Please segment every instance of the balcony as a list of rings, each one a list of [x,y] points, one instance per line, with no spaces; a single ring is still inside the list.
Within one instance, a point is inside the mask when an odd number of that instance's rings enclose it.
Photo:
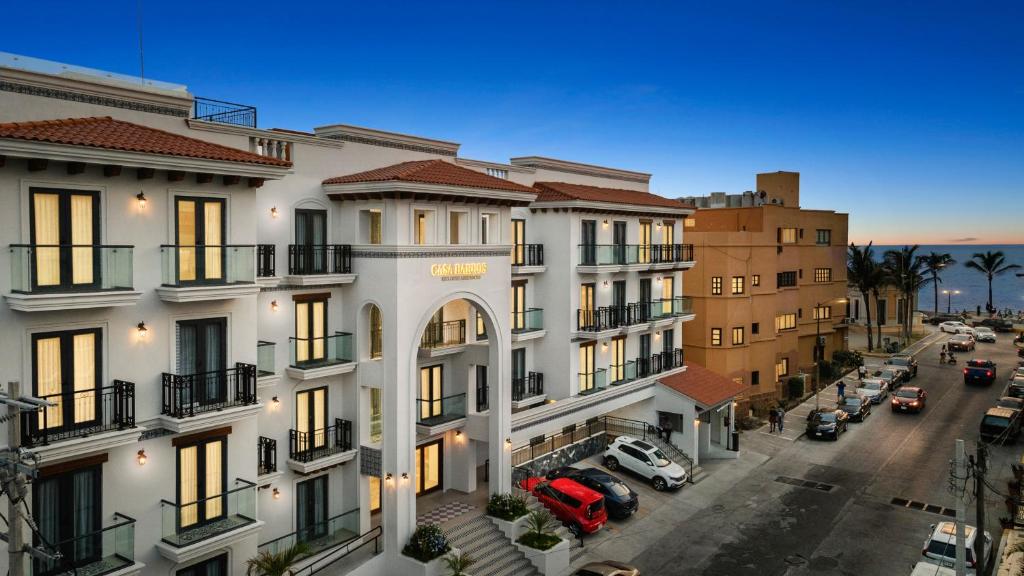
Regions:
[[[212,425],[225,423],[254,414],[260,409],[256,393],[256,365],[237,363],[235,368],[192,374],[180,375],[164,373],[162,377],[162,410],[160,418],[164,427],[176,433],[185,432]]]
[[[313,245],[291,244],[288,249],[288,275],[285,280],[289,285],[304,286],[310,286],[336,284],[347,284],[355,281],[355,276],[352,272],[351,245]]]
[[[427,325],[421,338],[420,349],[420,356],[433,357],[461,352],[465,349],[466,339],[466,319],[439,322],[431,321]]]
[[[112,386],[95,389],[40,396],[44,400],[51,402],[53,406],[34,412],[21,412],[22,443],[27,447],[36,448],[43,461],[50,461],[72,455],[80,455],[85,452],[104,451],[115,447],[136,443],[140,432],[135,423],[135,383],[114,380]]]
[[[467,397],[466,393],[462,393],[436,399],[417,399],[417,432],[426,435],[432,435],[460,427],[465,421],[467,410]]]
[[[135,531],[135,519],[116,512],[110,519],[103,523],[108,525],[94,532],[52,544],[54,548],[62,554],[61,560],[50,561],[39,559],[33,561],[32,574],[39,575],[76,574],[94,576],[123,571],[134,565]]]
[[[162,556],[175,563],[186,562],[250,537],[262,527],[263,523],[256,520],[256,483],[241,479],[236,479],[231,490],[213,496],[181,504],[161,499],[162,527],[162,538],[157,547]]]
[[[582,273],[678,268],[692,267],[693,263],[693,246],[688,244],[669,244],[665,245],[647,244],[578,244],[579,256],[577,270]]]
[[[579,394],[584,395],[596,393],[601,391],[607,388],[607,369],[602,368],[589,372],[584,372],[578,373]]]
[[[276,440],[268,437],[260,436],[258,439],[258,476],[263,477],[277,472],[277,445]]]
[[[257,112],[256,107],[199,97],[194,97],[193,119],[197,120],[235,125],[251,128],[257,128]]]
[[[527,308],[529,309],[511,312],[511,323],[512,341],[517,342],[534,339],[544,336],[545,332],[543,326],[543,309],[539,308]]]
[[[546,267],[544,263],[544,244],[516,244],[513,246],[511,263],[513,275],[522,275],[540,273],[545,271]]]
[[[684,363],[683,350],[679,348],[656,353],[648,357],[638,357],[635,362],[636,364],[636,378],[644,378],[657,375],[672,370],[683,367]]]
[[[611,386],[618,386],[633,381],[637,379],[637,364],[635,360],[631,360],[618,364],[610,364],[608,370],[608,379]]]
[[[317,523],[300,530],[258,545],[257,553],[277,554],[291,548],[300,543],[305,544],[308,549],[306,556],[313,556],[325,550],[355,539],[359,536],[360,510],[357,508],[330,518],[325,521]]]
[[[280,279],[276,274],[276,246],[273,244],[260,244],[256,246],[256,282],[261,286],[274,287],[280,283]]]
[[[354,358],[352,334],[345,332],[335,332],[334,335],[318,338],[289,338],[290,355],[289,366],[286,370],[289,376],[299,380],[306,380],[348,373],[354,371],[356,364]]]
[[[10,246],[11,262],[11,292],[5,296],[11,309],[25,312],[96,308],[133,305],[141,298],[141,293],[133,289],[133,246],[91,245],[42,245],[14,244]]]
[[[258,387],[264,387],[271,386],[277,383],[280,378],[276,371],[276,343],[261,340],[257,342],[257,381]]]
[[[657,244],[649,246],[650,254],[650,263],[654,265],[654,269],[691,268],[694,264],[694,252],[692,244]],[[641,257],[643,254],[643,250],[641,250]]]
[[[260,288],[256,283],[255,245],[161,245],[162,271],[162,286],[157,289],[161,299],[168,302],[188,302],[232,299],[257,294]]]
[[[525,376],[519,376],[513,375],[512,382],[512,408],[515,410],[523,409],[538,404],[543,403],[546,399],[546,395],[544,391],[543,374],[531,371]]]
[[[624,306],[612,306],[583,309],[577,309],[577,332],[596,334],[609,331],[616,331],[622,327],[634,324],[640,321],[639,304],[629,304]]]
[[[353,448],[352,435],[352,421],[336,418],[333,425],[325,428],[306,432],[291,429],[289,435],[289,454],[288,467],[301,474],[308,474],[320,469],[337,465],[352,460],[359,450]]]

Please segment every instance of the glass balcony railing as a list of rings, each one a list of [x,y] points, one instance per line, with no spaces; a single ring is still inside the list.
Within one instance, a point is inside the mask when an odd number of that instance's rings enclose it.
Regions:
[[[252,245],[161,245],[162,271],[162,285],[173,287],[248,284],[254,283],[256,278],[256,247]]]
[[[162,414],[177,418],[191,417],[202,413],[218,411],[228,408],[257,403],[256,388],[256,365],[237,363],[235,368],[226,369],[194,374],[181,375],[164,373],[162,379],[163,396],[162,403]]]
[[[588,394],[597,392],[607,388],[607,369],[601,368],[590,372],[582,372],[578,374],[579,394]]]
[[[584,266],[651,264],[677,262],[688,262],[693,260],[693,246],[689,244],[579,244],[579,265]]]
[[[637,376],[636,362],[631,360],[618,364],[610,364],[608,370],[608,378],[610,385],[614,386],[626,383],[635,380]]]
[[[268,376],[276,373],[275,366],[275,355],[276,343],[267,341],[257,341],[257,376]]]
[[[417,399],[417,423],[423,425],[434,426],[466,417],[467,407],[467,395],[463,393],[435,399]]]
[[[133,246],[93,245],[43,245],[11,244],[10,248],[11,260],[11,292],[28,294],[127,290],[133,290]]]
[[[442,322],[429,322],[421,338],[420,348],[432,349],[443,348],[465,344],[466,340],[466,321],[462,319]]]
[[[134,564],[135,534],[135,519],[116,512],[106,526],[90,533],[53,544],[53,548],[62,555],[62,559],[49,561],[41,559],[34,559],[32,574],[37,575],[76,574],[99,575],[109,573],[130,566]]]
[[[325,521],[306,526],[296,531],[270,541],[260,544],[257,551],[260,553],[277,554],[293,547],[299,543],[305,544],[308,550],[307,556],[312,556],[328,548],[333,547],[354,539],[359,536],[360,518],[360,510],[357,508],[330,518]]]
[[[300,462],[309,462],[338,453],[352,450],[352,421],[335,418],[334,425],[319,429],[306,432],[292,429],[290,431],[289,459]]]
[[[520,311],[514,311],[511,313],[512,333],[524,333],[543,330],[543,309],[539,308],[530,308]]]
[[[354,358],[352,333],[336,331],[334,335],[321,338],[289,338],[290,348],[290,366],[301,369],[308,369],[353,362]]]
[[[162,525],[162,541],[176,547],[185,547],[210,538],[221,535],[255,522],[256,516],[256,483],[241,479],[235,479],[232,489],[225,492],[197,500],[181,504],[161,499]]]
[[[115,380],[110,387],[39,396],[52,404],[35,412],[23,411],[21,417],[22,441],[27,446],[45,445],[51,442],[88,436],[97,433],[135,428],[135,383]]]

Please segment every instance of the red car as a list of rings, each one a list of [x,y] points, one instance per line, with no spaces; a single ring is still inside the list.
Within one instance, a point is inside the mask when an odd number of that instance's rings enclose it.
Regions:
[[[891,406],[893,412],[921,412],[925,406],[927,395],[925,391],[917,387],[902,387],[892,395]]]
[[[524,488],[529,491],[562,522],[579,527],[581,531],[588,534],[597,532],[607,521],[607,511],[604,504],[604,497],[599,493],[568,478],[558,478],[551,480],[539,477],[526,479]]]

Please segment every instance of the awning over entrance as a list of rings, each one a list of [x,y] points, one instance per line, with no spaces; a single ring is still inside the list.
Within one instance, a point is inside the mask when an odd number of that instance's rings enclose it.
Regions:
[[[696,405],[702,409],[710,408],[732,399],[747,389],[748,385],[734,381],[704,367],[688,361],[686,363],[687,370],[660,378],[658,383],[694,401]]]

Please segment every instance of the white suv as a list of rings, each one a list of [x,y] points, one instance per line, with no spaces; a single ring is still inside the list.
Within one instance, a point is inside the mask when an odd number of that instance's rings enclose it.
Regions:
[[[952,522],[942,522],[931,526],[932,532],[929,538],[925,541],[922,553],[926,561],[943,566],[950,567],[954,566],[956,557],[956,524]],[[977,530],[972,526],[966,525],[965,530],[966,562],[967,569],[966,574],[972,576],[978,574],[974,552],[974,546]],[[991,537],[989,532],[984,533],[985,542],[984,546],[985,558],[991,558]]]
[[[651,481],[654,488],[659,491],[682,486],[687,480],[687,474],[681,466],[671,461],[661,450],[649,443],[627,436],[619,436],[609,445],[604,454],[604,464],[610,470],[615,471],[621,467],[637,474]]]

